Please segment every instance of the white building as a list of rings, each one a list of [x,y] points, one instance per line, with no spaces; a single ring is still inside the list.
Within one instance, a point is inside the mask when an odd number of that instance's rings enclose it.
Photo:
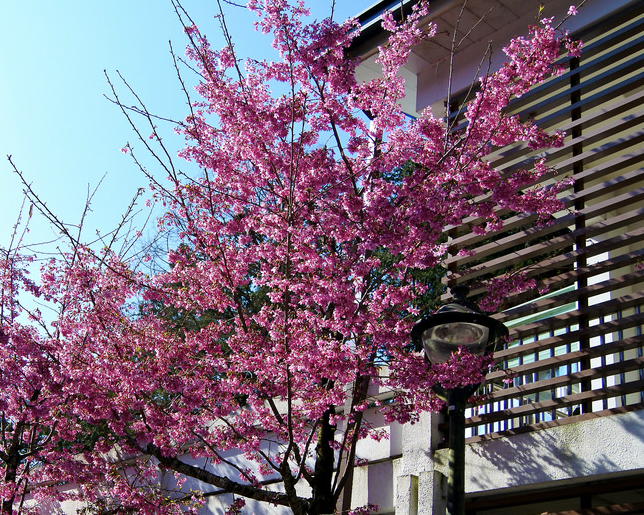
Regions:
[[[574,176],[575,183],[564,196],[569,209],[557,214],[549,227],[531,228],[528,219],[508,218],[505,229],[492,240],[471,233],[474,220],[447,233],[454,248],[466,243],[477,248],[476,257],[450,257],[448,286],[476,284],[480,276],[530,262],[530,274],[549,287],[551,293],[509,297],[501,320],[509,326],[513,343],[497,354],[497,360],[514,373],[513,385],[501,386],[502,371],[490,374],[488,403],[468,412],[466,450],[467,514],[494,515],[644,513],[644,327],[644,247],[644,0],[589,0],[563,25],[585,44],[580,59],[563,59],[566,72],[512,104],[511,109],[520,116],[534,118],[544,128],[567,131],[565,146],[550,153],[549,162],[555,165],[558,176]],[[434,0],[429,18],[438,24],[437,37],[415,49],[404,71],[408,93],[403,106],[412,117],[428,105],[440,116],[445,110],[453,32],[458,23],[457,41],[463,40],[455,54],[450,112],[458,111],[491,39],[493,68],[505,59],[501,47],[514,35],[524,33],[538,15],[563,20],[572,0],[469,0]],[[427,416],[420,425],[391,428],[391,441],[362,450],[372,462],[356,471],[352,495],[354,507],[369,501],[380,505],[380,512],[401,515],[444,514],[447,453],[441,415]],[[365,80],[379,73],[374,57],[384,38],[377,19],[384,8],[400,9],[400,1],[381,1],[360,15],[365,27],[354,49],[363,59],[359,72]],[[533,156],[524,148],[506,148],[489,157],[496,165],[509,172]],[[460,269],[474,258],[485,262],[478,272],[463,274]],[[406,10],[415,2],[405,1]]]

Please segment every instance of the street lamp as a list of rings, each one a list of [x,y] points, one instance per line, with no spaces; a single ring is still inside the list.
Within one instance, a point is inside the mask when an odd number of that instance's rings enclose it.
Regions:
[[[437,310],[435,314],[425,317],[414,326],[411,333],[412,339],[418,348],[423,347],[426,359],[433,364],[446,362],[454,352],[463,346],[475,355],[480,356],[495,350],[497,346],[508,337],[508,330],[502,323],[488,316],[484,315],[476,304],[466,299],[469,289],[463,286],[452,288],[453,301]],[[446,391],[438,385],[433,389],[447,401],[449,422],[449,466],[447,508],[448,515],[465,515],[465,407],[468,399],[473,395],[480,384],[452,388]]]

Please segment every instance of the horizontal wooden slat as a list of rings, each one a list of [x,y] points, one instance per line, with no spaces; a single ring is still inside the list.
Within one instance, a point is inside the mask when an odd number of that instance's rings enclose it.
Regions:
[[[494,356],[499,361],[503,361],[543,350],[547,350],[597,336],[601,334],[608,334],[644,326],[644,313],[637,313],[630,316],[626,316],[589,327],[573,330],[548,338],[543,338],[531,343],[526,343],[496,352]],[[513,335],[515,340],[532,338],[537,335],[569,328],[577,324],[584,315],[592,315],[596,317],[600,317],[615,313],[616,309],[614,300],[605,303],[569,312],[559,316],[513,328]],[[624,309],[642,305],[644,293],[638,292],[620,298]],[[494,377],[494,372],[489,376]]]
[[[511,427],[501,430],[491,431],[485,434],[466,437],[466,443],[473,443],[483,441],[487,441],[495,439],[553,427],[558,427],[569,424],[601,417],[606,416],[630,412],[644,409],[644,403],[638,403],[630,405],[622,406],[573,416],[569,417],[523,425],[518,427]],[[439,430],[446,431],[447,425],[439,424]],[[440,447],[446,447],[446,443],[438,446]]]
[[[527,278],[549,271],[564,270],[564,272],[549,277],[542,280],[542,286],[553,292],[572,284],[580,277],[587,277],[614,270],[620,267],[642,263],[644,259],[644,247],[629,253],[627,247],[631,245],[637,245],[644,241],[644,226],[634,230],[621,233],[611,238],[605,239],[592,245],[568,252],[540,261],[539,267],[535,267],[527,271]],[[518,306],[517,305],[535,297],[528,292],[527,297],[523,294],[514,295],[515,300],[511,304],[517,306],[505,311],[503,320],[509,320],[552,307],[548,306],[539,307],[541,303],[554,302],[548,298],[531,305]],[[572,270],[572,266],[581,258],[590,259],[608,253],[617,257],[604,260],[594,265],[582,267]],[[471,288],[471,294],[475,296],[484,292],[484,286]],[[446,293],[442,300],[446,300],[450,297]]]
[[[545,126],[555,125],[570,116],[571,111],[581,108],[588,109],[602,105],[607,100],[623,94],[644,81],[644,73],[636,73],[628,85],[622,82],[606,88],[606,83],[617,80],[624,75],[633,73],[641,68],[643,57],[638,55],[627,61],[610,67],[604,72],[588,80],[584,80],[580,85],[569,88],[565,93],[561,93],[554,97],[547,100],[546,106],[555,100],[561,101],[565,105],[555,113],[536,120]],[[579,91],[584,91],[583,100],[568,104],[570,94]],[[595,89],[599,91],[591,95],[586,94]],[[581,68],[576,68],[574,74],[579,74]],[[546,107],[543,104],[535,107]]]
[[[644,345],[644,336],[636,336],[631,338],[622,339],[602,345],[590,347],[551,358],[538,360],[524,365],[513,366],[508,370],[510,374],[515,374],[519,376],[536,373],[556,368],[579,363],[583,361],[640,348]],[[515,393],[518,395],[524,395],[518,386],[518,390],[508,389],[508,395],[504,394],[505,390],[500,390],[494,393],[492,398],[497,399],[493,396],[497,394],[499,398],[508,397]],[[494,372],[488,375],[485,382],[490,383],[501,378],[508,377],[504,370],[503,372]],[[607,377],[614,374],[608,368],[603,375]],[[540,387],[535,384],[535,388]]]
[[[561,409],[566,407],[575,406],[587,401],[591,401],[600,400],[641,391],[644,389],[644,380],[641,380],[632,382],[578,393],[544,401],[535,402],[479,416],[474,416],[466,420],[466,427],[478,424],[488,424],[505,419],[532,415],[546,411]]]
[[[632,146],[626,154],[620,153],[606,162],[607,155],[603,154],[604,160],[592,167],[587,167],[581,172],[576,175],[577,180],[591,181],[616,174],[625,169],[634,168],[641,168],[644,161],[644,148],[641,144],[642,137],[632,142]],[[451,239],[450,244],[457,246],[471,246],[484,239],[488,239],[489,235],[479,235],[471,232],[473,227],[481,225],[485,221],[477,217],[471,217],[464,220],[458,228],[450,227],[445,231],[452,233],[457,230],[458,236]],[[572,167],[592,155],[592,151],[585,155],[577,155],[556,164],[558,175],[549,175],[545,178],[551,178],[572,172]],[[504,231],[512,230],[536,220],[536,216],[522,214],[504,220]],[[476,201],[484,201],[489,197],[482,197]],[[496,210],[497,214],[502,215],[504,210]],[[644,102],[644,90],[642,96],[638,101]],[[570,146],[565,152],[570,153]]]
[[[598,223],[572,231],[564,236],[551,239],[488,261],[483,264],[469,268],[465,272],[451,274],[448,279],[452,282],[459,279],[471,280],[484,274],[488,274],[507,267],[512,264],[517,264],[561,249],[571,245],[575,238],[588,238],[599,237],[607,233],[618,230],[628,225],[644,221],[644,207],[639,207],[629,212],[612,217],[606,222]],[[580,216],[598,216],[605,214],[613,208],[628,206],[628,201],[632,200],[639,204],[644,206],[644,187],[627,194],[621,195],[615,199],[614,204],[609,200],[580,211]],[[464,266],[469,262],[475,260],[476,256],[460,256],[447,260],[448,265]],[[505,248],[511,247],[510,243],[502,240],[500,247]],[[515,242],[520,239],[514,238]]]
[[[634,359],[610,364],[602,366],[601,370],[595,369],[586,369],[576,372],[526,384],[494,391],[486,395],[485,403],[499,402],[514,397],[521,398],[550,390],[578,384],[584,381],[606,378],[620,373],[644,369],[644,357],[639,357]],[[568,359],[564,362],[558,362],[563,365],[576,363],[571,359]],[[605,356],[607,352],[602,353],[593,357]],[[526,372],[533,372],[527,368]],[[625,346],[622,350],[627,350]],[[643,344],[640,340],[639,345]]]
[[[636,266],[644,261],[644,247],[636,251],[619,254],[614,258],[610,258],[593,265],[571,269],[573,264],[580,258],[592,258],[602,254],[617,252],[624,250],[628,245],[636,245],[644,241],[644,226],[634,231],[627,232],[587,247],[551,258],[540,263],[541,270],[569,270],[542,280],[543,286],[553,292],[572,285],[579,279],[585,279],[603,273],[612,272],[619,268]],[[553,297],[536,300],[534,292],[526,292],[510,296],[508,300],[510,305],[516,306],[504,311],[503,320],[507,322],[517,318],[544,311],[567,303],[569,298],[564,293]],[[538,268],[528,271],[527,277],[531,277],[539,273]],[[473,288],[471,294],[476,295],[484,290]],[[522,304],[528,300],[535,300],[528,304]]]
[[[596,66],[610,66],[610,61],[603,57],[608,53],[608,59],[617,59],[620,53],[624,55],[634,51],[639,40],[643,29],[644,18],[637,17],[630,20],[624,25],[604,34],[599,38],[589,41],[582,37],[583,45],[583,60],[589,62],[586,68],[580,67],[567,71],[554,79],[536,87],[529,94],[515,100],[512,105],[515,111],[520,110],[529,100],[529,96],[547,96],[552,87],[552,81],[570,83],[571,76],[577,75],[580,70],[589,71],[592,63]],[[559,65],[569,64],[571,58],[566,56],[558,61]],[[635,37],[634,43],[627,41]]]
[[[613,293],[622,289],[626,286],[635,286],[644,283],[644,275],[637,272],[633,272],[604,281],[577,289],[538,301],[534,302],[527,306],[525,310],[516,312],[514,317],[508,316],[503,319],[508,323],[519,314],[523,316],[530,314],[535,314],[575,302],[581,294],[590,297],[596,297],[600,295]],[[606,272],[618,266],[622,266],[639,262],[644,253],[644,249],[638,253],[638,257],[621,260],[611,260],[607,263],[603,262],[600,265],[592,267],[585,267],[584,270],[591,271],[592,269],[594,275]],[[578,278],[582,275],[572,272],[568,275]],[[587,316],[588,312],[583,312],[580,316]],[[586,273],[585,277],[592,274]],[[610,302],[614,305],[614,300]]]
[[[467,285],[473,297],[484,294],[490,277],[520,270],[549,289],[547,296],[534,290],[508,295],[503,301],[504,312],[493,316],[509,325],[512,342],[494,355],[497,362],[510,368],[489,373],[485,387],[490,391],[479,413],[467,420],[470,433],[485,433],[467,440],[476,441],[637,409],[643,409],[644,370],[644,164],[644,4],[630,8],[627,14],[610,18],[584,36],[588,41],[579,59],[562,58],[561,63],[570,68],[508,105],[507,113],[536,121],[542,129],[568,131],[562,147],[546,151],[532,151],[523,144],[496,149],[486,157],[507,178],[545,155],[552,168],[541,180],[547,185],[571,175],[576,181],[559,194],[564,207],[547,225],[537,226],[534,214],[514,214],[497,206],[494,212],[503,219],[503,229],[485,235],[473,230],[486,222],[476,215],[445,231],[449,255],[445,262],[449,272],[444,281],[447,286]],[[513,374],[513,385],[502,389],[498,386],[506,374]],[[472,202],[487,202],[490,198],[483,195]],[[458,252],[467,248],[472,254]]]
[[[513,234],[478,247],[474,256],[455,256],[446,260],[446,264],[461,266],[469,261],[478,260],[516,246],[528,243],[537,236],[545,236],[567,228],[579,216],[600,216],[614,209],[619,204],[626,205],[641,202],[644,198],[644,188],[637,188],[629,192],[616,196],[575,213],[570,213],[557,219],[555,223],[541,227],[537,226],[517,234]],[[563,199],[564,205],[571,208],[579,201],[587,202],[607,195],[614,191],[640,184],[644,178],[644,168],[627,173],[620,176],[585,189]],[[462,244],[471,245],[471,240],[464,238],[459,238],[450,242],[450,246],[458,246]],[[506,227],[506,231],[512,227]]]

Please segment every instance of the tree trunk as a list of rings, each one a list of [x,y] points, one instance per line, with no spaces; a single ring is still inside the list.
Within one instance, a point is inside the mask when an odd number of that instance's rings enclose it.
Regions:
[[[13,505],[15,498],[15,492],[10,498],[4,499],[3,497],[0,509],[0,515],[13,515]],[[16,473],[16,468],[10,463],[6,463],[7,468],[5,473],[4,480],[5,485],[11,482],[15,483]]]
[[[316,451],[316,459],[314,475],[313,497],[308,515],[320,515],[333,514],[335,509],[335,502],[332,491],[332,483],[334,467],[334,452],[331,446],[331,442],[334,438],[336,427],[330,423],[330,417],[335,411],[333,407],[329,407],[323,415],[318,432]]]

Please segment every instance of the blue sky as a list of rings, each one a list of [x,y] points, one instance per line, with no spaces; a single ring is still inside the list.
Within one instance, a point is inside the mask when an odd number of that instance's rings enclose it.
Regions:
[[[171,39],[176,53],[182,56],[186,45],[183,33],[169,0],[60,0],[4,1],[0,22],[0,246],[6,245],[21,205],[22,187],[4,156],[9,155],[50,208],[64,220],[73,223],[79,221],[88,191],[102,182],[92,204],[92,213],[85,225],[90,234],[113,227],[139,187],[147,187],[147,182],[129,157],[120,152],[120,148],[135,137],[119,109],[103,96],[109,92],[104,69],[115,79],[117,69],[146,102],[152,112],[176,119],[182,119],[188,112],[173,67],[168,43]],[[240,56],[266,57],[271,42],[255,32],[252,25],[256,17],[244,9],[226,6],[227,18]],[[183,5],[216,47],[223,45],[214,16],[218,10],[215,0],[184,0]],[[337,0],[335,19],[343,19],[357,13],[372,4],[375,0]],[[42,219],[34,215],[29,240],[37,243],[53,236]],[[314,18],[321,19],[330,12],[330,0],[308,0]]]

